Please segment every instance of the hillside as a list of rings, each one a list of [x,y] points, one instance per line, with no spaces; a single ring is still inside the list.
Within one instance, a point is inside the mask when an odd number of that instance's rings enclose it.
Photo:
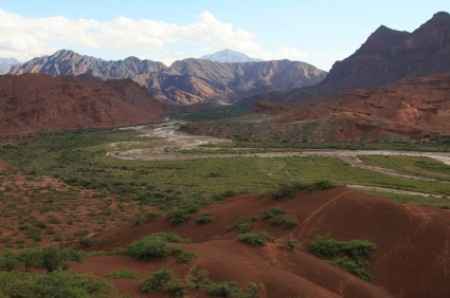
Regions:
[[[277,104],[270,101],[257,101],[254,105],[254,111],[258,114],[271,114],[270,119],[251,121],[228,120],[220,121],[204,121],[191,124],[184,129],[194,133],[214,135],[224,137],[237,137],[248,140],[270,140],[276,143],[280,142],[293,144],[308,143],[312,144],[335,143],[352,143],[356,144],[389,141],[417,141],[426,142],[432,139],[450,136],[450,75],[444,74],[404,80],[383,88],[361,89],[346,92],[338,96],[331,96],[315,103],[307,103],[299,104],[285,103]]]
[[[43,131],[50,131],[89,128],[107,128],[144,123],[160,120],[163,112],[162,104],[148,96],[145,89],[128,80],[103,82],[89,77],[74,78],[70,77],[52,77],[45,75],[29,75],[14,76],[10,75],[0,77],[0,136],[28,135]]]

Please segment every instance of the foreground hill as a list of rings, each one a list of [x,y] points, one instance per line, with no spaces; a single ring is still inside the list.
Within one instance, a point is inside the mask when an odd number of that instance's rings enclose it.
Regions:
[[[149,93],[164,102],[186,105],[208,102],[219,104],[233,102],[252,95],[276,90],[282,91],[314,85],[322,81],[327,73],[307,63],[286,60],[237,63],[222,63],[201,59],[187,59],[175,62],[170,67],[166,67],[162,63],[144,60],[133,57],[117,61],[106,61],[92,57],[80,55],[71,51],[61,50],[50,56],[36,58],[12,69],[11,74],[39,73],[54,76],[77,76],[85,74],[89,74],[103,80],[118,79],[131,79],[148,89]]]
[[[105,82],[87,77],[80,78],[66,77],[52,77],[45,75],[29,75],[13,76],[9,75],[0,77],[0,136],[8,136],[32,134],[41,131],[93,128],[107,128],[151,122],[161,118],[163,110],[163,105],[147,95],[146,90],[131,81],[127,80]]]
[[[273,116],[268,120],[253,123],[246,121],[197,122],[185,128],[191,132],[229,137],[238,136],[242,139],[265,140],[294,144],[303,143],[312,143],[316,144],[341,142],[348,143],[376,142],[402,140],[427,141],[434,138],[450,136],[450,74],[437,75],[404,80],[383,88],[353,90],[338,96],[331,96],[313,104],[307,103],[295,105],[260,101],[254,104],[256,111],[262,113],[268,113]]]

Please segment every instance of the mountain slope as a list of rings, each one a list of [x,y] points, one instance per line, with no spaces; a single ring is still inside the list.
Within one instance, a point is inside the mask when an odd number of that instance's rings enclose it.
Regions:
[[[255,103],[256,112],[272,115],[271,117],[254,123],[234,121],[206,121],[194,123],[186,128],[191,133],[231,138],[237,136],[241,139],[256,141],[269,141],[275,143],[300,144],[304,143],[313,144],[348,143],[356,144],[388,141],[416,141],[427,142],[444,137],[450,137],[450,73],[403,80],[383,88],[353,90],[312,103],[292,104],[275,104],[271,101],[260,101]]]
[[[258,59],[252,58],[240,52],[235,51],[228,49],[224,49],[226,50],[219,51],[212,54],[206,55],[201,57],[200,59],[210,60],[210,61],[222,63],[236,63],[255,62],[259,62],[262,60]]]
[[[28,75],[13,76],[9,75],[0,77],[0,136],[9,136],[33,134],[42,131],[90,128],[107,128],[145,123],[160,120],[163,110],[162,104],[148,96],[146,90],[129,80],[121,80],[105,82],[87,76],[78,78],[68,77],[51,77],[46,75],[26,74]]]
[[[150,93],[161,100],[179,104],[190,104],[210,102],[217,103],[232,103],[256,94],[278,90],[288,90],[317,84],[325,77],[326,73],[306,63],[285,60],[247,63],[219,63],[206,60],[194,59],[187,59],[176,62],[168,69],[161,72],[158,76],[149,80],[149,89]]]
[[[13,58],[0,58],[0,75],[8,73],[12,67],[20,64],[21,63],[17,60]]]
[[[434,14],[433,18],[412,33],[393,30],[383,26],[377,29],[360,48],[354,54],[342,61],[336,62],[329,74],[320,87],[325,92],[347,89],[373,87],[382,86],[404,78],[448,72],[450,71],[450,14],[443,12]]]
[[[305,63],[285,60],[261,62],[235,63],[220,63],[202,59],[187,59],[174,62],[171,67],[166,67],[162,63],[139,59],[133,57],[117,61],[107,61],[87,56],[83,56],[71,51],[61,50],[53,55],[37,58],[12,69],[10,74],[39,73],[54,76],[76,76],[88,74],[103,80],[118,79],[131,79],[148,89],[149,93],[164,102],[186,105],[209,102],[218,104],[235,102],[247,96],[269,91],[279,90],[284,91],[294,88],[314,85],[322,81],[327,73]]]

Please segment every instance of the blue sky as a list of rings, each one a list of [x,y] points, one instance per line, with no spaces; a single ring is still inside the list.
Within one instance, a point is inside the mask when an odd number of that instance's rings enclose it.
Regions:
[[[37,55],[48,54],[59,48],[70,48],[85,54],[99,56],[106,59],[117,59],[132,55],[170,63],[174,60],[189,57],[196,57],[226,47],[246,52],[250,55],[266,59],[287,58],[309,62],[327,70],[334,61],[344,58],[356,50],[381,23],[395,29],[411,31],[429,19],[437,11],[450,11],[450,0],[371,1],[339,0],[259,0],[189,1],[99,0],[58,1],[42,0],[0,0],[1,19],[0,30],[0,56],[13,56],[24,60]]]

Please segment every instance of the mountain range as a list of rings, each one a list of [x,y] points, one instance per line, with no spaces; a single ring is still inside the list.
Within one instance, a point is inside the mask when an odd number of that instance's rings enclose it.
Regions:
[[[8,73],[12,67],[20,64],[21,63],[17,60],[13,58],[0,58],[0,75]]]
[[[52,55],[36,58],[11,69],[10,74],[19,75],[29,73],[37,73],[55,76],[76,76],[88,74],[103,80],[120,79],[132,79],[140,85],[148,89],[149,94],[163,102],[167,103],[187,105],[203,103],[230,104],[243,98],[257,94],[277,90],[282,91],[314,85],[322,81],[327,73],[307,63],[286,60],[232,63],[225,63],[210,61],[224,58],[220,53],[213,54],[209,59],[187,59],[174,62],[169,68],[162,63],[148,60],[141,60],[135,57],[130,57],[123,60],[113,61],[107,61],[97,58],[81,55],[69,50],[61,50]],[[225,51],[225,55],[229,55],[230,51]]]

